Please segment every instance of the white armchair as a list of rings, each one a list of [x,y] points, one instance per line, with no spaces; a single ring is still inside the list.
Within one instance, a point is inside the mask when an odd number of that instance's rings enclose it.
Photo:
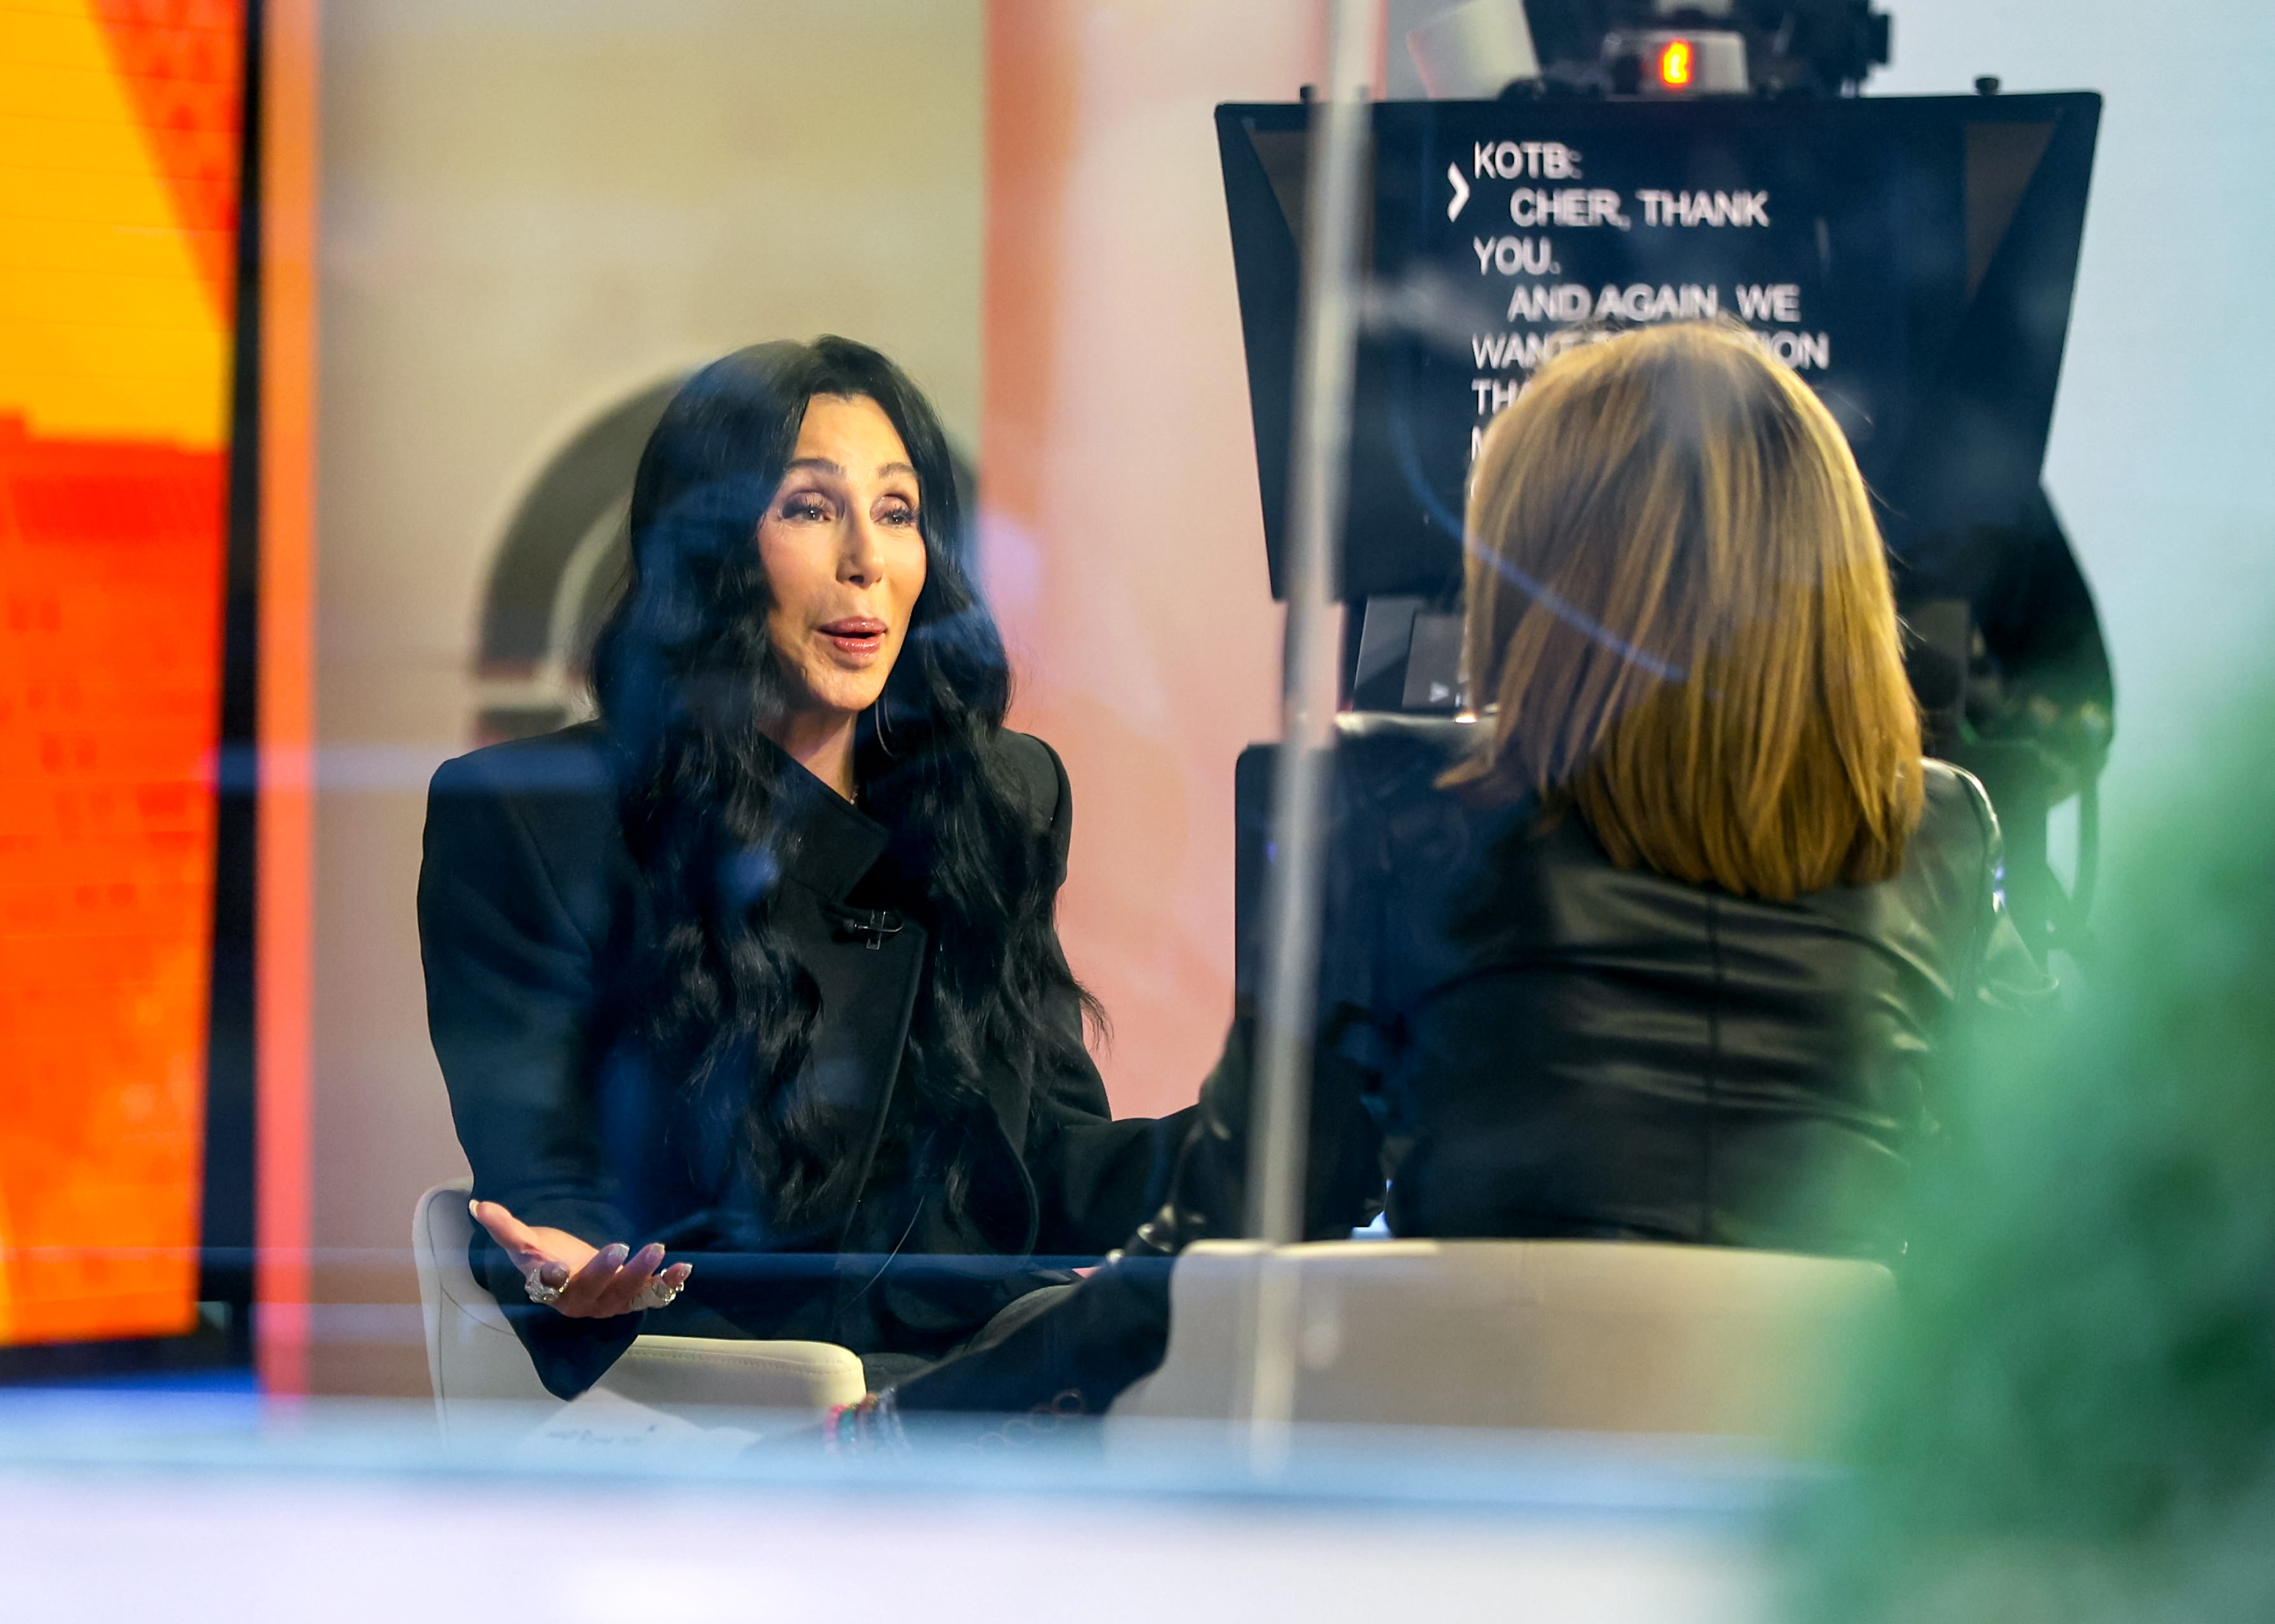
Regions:
[[[1296,1332],[1292,1418],[1305,1422],[1720,1435],[1751,1439],[1784,1451],[1808,1452],[1831,1418],[1849,1348],[1884,1323],[1894,1306],[1894,1279],[1878,1264],[1725,1248],[1573,1241],[1382,1241],[1270,1247],[1253,1242],[1201,1243],[1180,1256],[1171,1277],[1171,1338],[1161,1368],[1128,1390],[1109,1411],[1108,1438],[1143,1431],[1118,1424],[1158,1416],[1239,1422],[1255,1413],[1248,1374],[1266,1290],[1281,1291]]]
[[[466,1258],[474,1224],[468,1208],[472,1182],[461,1179],[436,1185],[420,1196],[413,1212],[412,1246],[419,1282],[430,1374],[440,1424],[448,1436],[456,1409],[460,1419],[493,1416],[512,1406],[527,1406],[533,1420],[547,1420],[563,1408],[540,1383],[525,1351],[490,1294],[475,1278]],[[864,1397],[865,1386],[859,1357],[845,1348],[826,1343],[641,1335],[594,1388],[652,1410],[676,1412],[692,1407],[818,1413]]]

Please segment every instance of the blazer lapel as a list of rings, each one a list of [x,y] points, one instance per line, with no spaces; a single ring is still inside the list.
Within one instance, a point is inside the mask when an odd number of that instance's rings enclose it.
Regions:
[[[840,1110],[868,1116],[860,1177],[847,1186],[853,1193],[845,1212],[823,1220],[827,1229],[843,1228],[867,1179],[903,1061],[928,946],[928,934],[918,922],[888,910],[848,908],[844,897],[884,854],[888,832],[786,757],[776,856],[781,866],[775,915],[819,989],[821,1008],[807,1066],[793,1086]]]

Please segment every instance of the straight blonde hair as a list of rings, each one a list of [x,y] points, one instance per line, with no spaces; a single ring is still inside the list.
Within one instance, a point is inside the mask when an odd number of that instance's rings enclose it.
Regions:
[[[1477,753],[1446,781],[1540,797],[1546,813],[1576,812],[1617,865],[1772,900],[1894,876],[1922,812],[1919,716],[1904,672],[1890,576],[1865,487],[1839,426],[1813,393],[1741,328],[1690,322],[1639,329],[1568,351],[1546,366],[1485,434],[1469,500],[1465,661],[1473,696],[1494,705]]]

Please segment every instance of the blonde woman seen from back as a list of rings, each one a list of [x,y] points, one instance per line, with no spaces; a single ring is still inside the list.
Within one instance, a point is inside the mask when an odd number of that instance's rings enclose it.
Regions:
[[[1471,482],[1465,653],[1474,695],[1493,709],[1478,752],[1447,780],[1531,795],[1547,810],[1576,809],[1616,865],[1781,902],[1839,883],[1864,884],[1896,876],[1923,807],[1919,724],[1902,662],[1890,578],[1866,491],[1839,427],[1813,393],[1742,329],[1687,324],[1644,330],[1567,352],[1490,427]]]

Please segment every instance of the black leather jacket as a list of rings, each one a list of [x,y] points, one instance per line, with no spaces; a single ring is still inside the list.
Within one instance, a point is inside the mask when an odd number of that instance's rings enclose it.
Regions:
[[[1417,1237],[1606,1235],[1888,1258],[1901,1253],[1900,1210],[1908,1159],[1938,1132],[1939,1096],[1964,1018],[1988,1007],[2014,1009],[2043,1002],[2051,988],[2002,910],[1998,824],[1980,785],[1956,767],[1927,762],[1924,815],[1895,879],[1772,903],[1613,865],[1576,816],[1543,823],[1531,804],[1488,805],[1435,787],[1459,747],[1459,729],[1442,724],[1351,732],[1342,743],[1322,962],[1323,1110],[1370,1094],[1383,1130],[1389,1227]]]
[[[1893,1259],[1903,1251],[1901,1197],[1910,1161],[1936,1136],[1944,1079],[1974,1016],[2044,1008],[2052,989],[2002,910],[1998,825],[1980,785],[1947,764],[1928,762],[1924,816],[1895,879],[1768,903],[1614,865],[1576,817],[1544,824],[1533,804],[1487,804],[1436,786],[1461,747],[1457,725],[1373,719],[1343,729],[1334,778],[1310,1155],[1308,1230],[1337,1238],[1383,1201],[1394,1234],[1430,1237],[1603,1237],[1745,1246]],[[1135,1261],[1240,1230],[1254,1017],[1241,1015],[1206,1089],[1164,1207],[1134,1237],[1125,1261],[998,1349],[945,1364],[901,1390],[907,1409],[1024,1409],[1075,1389],[1093,1409],[1159,1359],[1167,1312],[1160,1279]],[[1256,962],[1243,954],[1243,1004]]]

